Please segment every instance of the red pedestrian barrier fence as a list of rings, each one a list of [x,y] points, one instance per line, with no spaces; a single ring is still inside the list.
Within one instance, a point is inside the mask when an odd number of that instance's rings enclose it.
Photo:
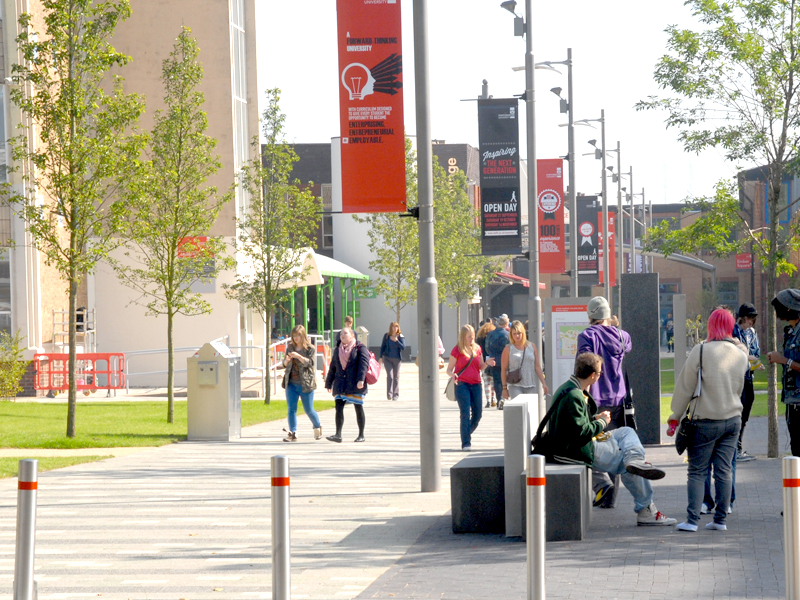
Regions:
[[[89,392],[98,390],[125,389],[125,357],[123,353],[81,353],[76,356],[76,371],[77,389]],[[34,389],[39,390],[49,390],[62,391],[68,389],[69,365],[69,354],[42,353],[34,355]]]

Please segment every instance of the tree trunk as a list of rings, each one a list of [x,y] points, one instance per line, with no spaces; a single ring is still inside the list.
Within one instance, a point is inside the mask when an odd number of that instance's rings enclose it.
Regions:
[[[777,209],[780,195],[781,173],[770,182],[769,199],[770,229],[769,234],[769,252],[767,264],[766,291],[766,296],[769,303],[775,296],[778,231],[778,218]],[[778,423],[778,403],[776,374],[777,370],[776,363],[768,364],[768,458],[775,458],[779,457]],[[777,351],[776,318],[775,313],[771,306],[767,307],[767,352]]]
[[[168,379],[167,383],[168,401],[168,423],[174,423],[174,343],[173,336],[174,316],[171,305],[167,307],[168,327]]]
[[[68,321],[69,333],[68,337],[69,353],[68,382],[68,404],[67,427],[66,435],[70,438],[74,438],[76,434],[76,409],[77,393],[76,370],[76,318],[78,285],[76,276],[77,274],[73,260],[70,264],[69,287],[69,312]],[[84,321],[84,327],[86,327],[86,321]]]
[[[265,354],[266,383],[265,390],[265,395],[264,404],[270,404],[271,392],[271,355],[270,351],[272,326],[271,325],[271,319],[272,315],[271,311],[268,311],[266,317],[265,326],[266,324],[266,336],[265,345],[266,349]]]

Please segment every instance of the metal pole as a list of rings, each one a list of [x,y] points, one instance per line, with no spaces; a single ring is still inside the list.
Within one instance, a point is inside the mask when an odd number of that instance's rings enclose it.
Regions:
[[[568,151],[569,173],[570,241],[570,294],[572,298],[578,298],[578,267],[577,214],[576,191],[576,167],[574,139],[574,117],[572,71],[573,64],[572,59],[572,49],[568,47],[567,52],[568,78]]]
[[[607,180],[606,175],[606,157],[605,126],[604,109],[601,109],[601,139],[602,155],[601,159],[602,169],[602,215],[603,261],[604,277],[603,281],[604,287],[604,295],[607,301],[610,301],[610,290],[611,290],[609,257],[610,257],[609,247],[608,224]]]
[[[291,544],[290,531],[290,489],[289,460],[287,456],[278,455],[271,458],[271,506],[272,550],[272,600],[291,600],[291,593],[290,549]]]
[[[532,0],[526,0],[526,49],[525,62],[526,84],[525,96],[526,100],[528,179],[528,191],[529,268],[528,318],[530,331],[533,335],[533,342],[540,358],[542,355],[542,322],[541,300],[539,286],[540,282],[539,259],[539,235],[537,169],[535,138],[535,94],[534,77],[535,65],[533,51],[533,33]],[[543,415],[546,409],[544,396],[540,381],[536,378],[536,386],[539,403],[539,414]]]
[[[419,352],[420,362],[419,377],[421,492],[438,492],[441,487],[441,464],[438,367],[437,338],[439,330],[438,299],[438,285],[435,277],[432,148],[430,121],[430,81],[428,63],[428,25],[427,0],[414,0],[413,6],[416,101],[416,117],[418,152],[419,251],[418,316]]]
[[[631,252],[630,253],[630,272],[635,274],[636,270],[635,227],[634,202],[634,195],[632,165],[630,169],[630,235]]]
[[[540,455],[527,455],[526,516],[527,566],[527,600],[544,600],[545,596],[545,457]]]
[[[13,588],[13,600],[37,600],[37,590],[34,573],[35,535],[37,492],[38,486],[38,460],[32,459],[24,459],[19,461],[18,474],[18,485],[15,562]]]
[[[621,307],[622,303],[622,285],[623,253],[623,225],[624,221],[622,215],[622,185],[621,158],[620,143],[618,140],[617,145],[617,214],[615,220],[615,235],[617,243],[617,267],[616,271],[617,297],[617,315],[620,320],[622,319]]]
[[[646,212],[645,195],[645,191],[642,187],[642,224],[643,228],[642,237],[643,246],[646,242],[647,233],[646,228]],[[643,260],[642,271],[643,273],[647,272],[646,265],[646,258],[644,252],[644,247],[643,247],[642,254],[642,262]]]
[[[786,595],[787,600],[800,600],[800,458],[794,457],[784,457],[782,465],[783,477],[784,527],[785,573]]]

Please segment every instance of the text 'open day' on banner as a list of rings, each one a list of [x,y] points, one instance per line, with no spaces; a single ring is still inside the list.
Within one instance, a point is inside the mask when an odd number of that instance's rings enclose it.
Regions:
[[[482,255],[521,254],[521,231],[520,177],[518,99],[478,99],[479,147],[481,163],[480,181],[481,189],[481,209]]]
[[[402,82],[401,0],[337,0],[342,184],[342,211],[346,213],[361,212],[406,212],[405,149]]]

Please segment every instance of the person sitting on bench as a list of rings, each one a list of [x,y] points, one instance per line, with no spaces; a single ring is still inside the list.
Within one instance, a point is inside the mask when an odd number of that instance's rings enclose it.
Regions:
[[[645,461],[645,451],[635,430],[629,427],[622,427],[608,432],[604,431],[611,419],[610,413],[606,411],[597,414],[597,406],[588,389],[601,377],[604,362],[599,355],[587,352],[576,356],[574,375],[555,392],[552,403],[556,404],[549,425],[549,435],[552,445],[553,459],[558,462],[572,464],[583,464],[613,476],[620,475],[623,483],[633,496],[637,515],[637,525],[674,525],[677,521],[658,512],[653,500],[653,489],[649,480],[656,480],[665,477],[665,472]]]

